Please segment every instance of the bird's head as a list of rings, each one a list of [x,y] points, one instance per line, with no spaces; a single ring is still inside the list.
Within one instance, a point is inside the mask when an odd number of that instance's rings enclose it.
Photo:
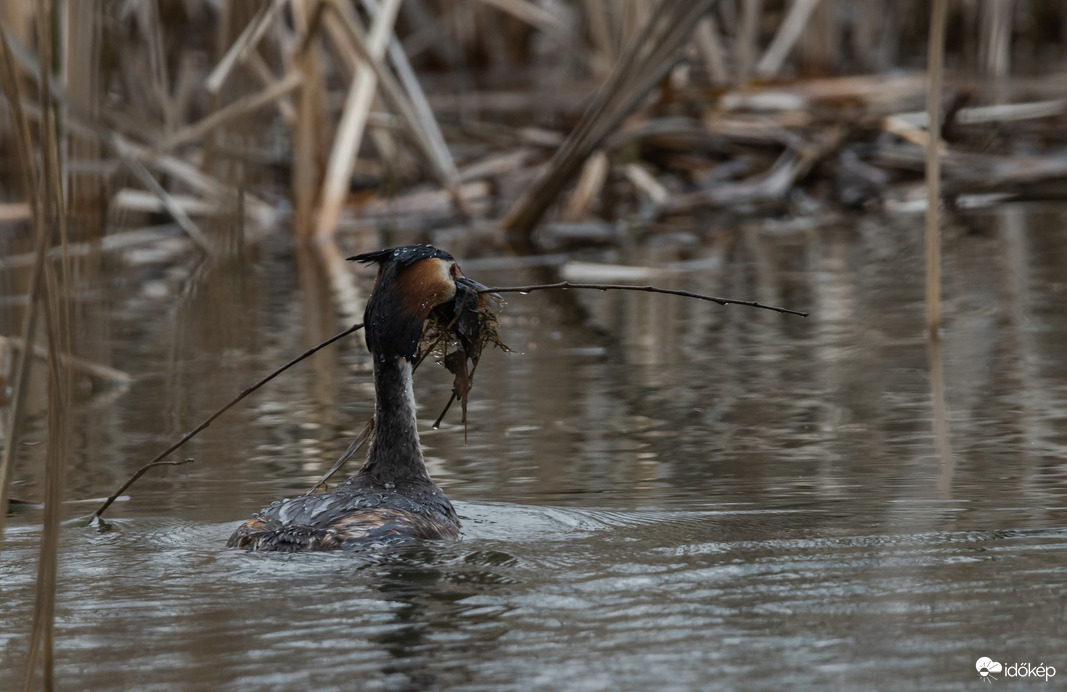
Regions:
[[[364,314],[364,328],[368,349],[383,361],[401,357],[413,362],[416,358],[424,324],[431,311],[437,306],[455,300],[457,290],[478,290],[484,286],[463,276],[454,258],[448,253],[428,245],[410,245],[363,254],[348,259],[366,264],[377,263],[378,274]]]

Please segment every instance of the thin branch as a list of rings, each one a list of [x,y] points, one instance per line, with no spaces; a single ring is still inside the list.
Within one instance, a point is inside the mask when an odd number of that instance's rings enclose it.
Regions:
[[[309,349],[263,378],[255,384],[245,389],[232,400],[209,416],[194,429],[184,435],[177,441],[136,472],[130,479],[91,515],[90,521],[94,521],[138,478],[148,469],[159,462],[179,448],[207,427],[217,418],[249,395],[286,370],[334,342],[362,328],[364,324],[358,323],[321,343]]]
[[[781,313],[797,315],[806,318],[810,313],[779,307],[767,305],[754,301],[748,301],[709,296],[682,290],[667,289],[646,285],[642,286],[634,285],[576,283],[563,281],[552,284],[544,284],[524,286],[498,287],[479,289],[478,293],[504,293],[509,292],[528,293],[533,291],[553,289],[588,289],[605,291],[610,290],[624,290],[668,294],[697,299],[716,303],[723,306],[734,304],[770,310]]]
[[[105,500],[103,505],[93,515],[93,519],[98,518],[103,511],[115,501],[136,481],[150,469],[154,467],[168,465],[181,465],[195,461],[191,456],[182,460],[154,460],[144,465],[139,469],[119,488],[110,496]]]

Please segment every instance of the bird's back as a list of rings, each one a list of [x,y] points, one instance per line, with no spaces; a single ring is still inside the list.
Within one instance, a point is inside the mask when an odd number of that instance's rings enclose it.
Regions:
[[[386,543],[414,538],[431,539],[454,539],[458,534],[459,522],[453,507],[443,492],[428,480],[421,479],[395,484],[381,484],[360,473],[329,492],[277,501],[255,514],[231,535],[227,546],[255,550],[295,551],[344,549],[374,543]]]

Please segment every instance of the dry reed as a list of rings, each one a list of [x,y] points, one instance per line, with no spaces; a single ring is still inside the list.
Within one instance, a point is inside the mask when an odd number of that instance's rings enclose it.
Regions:
[[[926,327],[930,339],[937,339],[941,325],[940,308],[940,265],[941,261],[940,244],[940,153],[942,77],[945,27],[947,12],[947,0],[934,0],[931,10],[928,57],[926,109],[927,113],[926,177],[927,205],[925,216],[926,280]]]
[[[528,246],[530,233],[572,177],[601,143],[638,104],[672,66],[679,51],[697,25],[699,19],[716,0],[697,0],[690,3],[661,3],[646,13],[641,30],[635,34],[593,102],[530,189],[519,198],[501,222],[501,226],[510,236],[516,247]]]
[[[276,0],[242,9],[191,0],[188,17],[219,17],[217,59],[205,59],[153,3],[130,4],[123,18],[110,14],[106,3],[68,3],[65,54],[73,85],[59,97],[70,125],[70,150],[83,164],[120,162],[202,250],[212,247],[195,218],[232,207],[235,190],[217,174],[219,146],[263,113],[288,125],[295,228],[302,237],[332,235],[340,221],[354,173],[388,170],[404,184],[420,182],[425,173],[451,195],[455,212],[484,214],[486,209],[511,209],[498,225],[522,238],[563,197],[595,150],[607,158],[587,168],[583,186],[561,210],[566,219],[625,216],[629,210],[596,205],[606,190],[615,205],[634,196],[651,201],[652,218],[729,204],[738,188],[751,209],[761,212],[814,175],[825,180],[847,164],[833,157],[871,144],[870,122],[885,115],[886,128],[908,141],[924,144],[926,131],[904,125],[871,88],[858,89],[830,103],[820,84],[800,82],[792,90],[746,80],[856,70],[855,66],[903,66],[925,24],[914,21],[915,4],[873,0],[850,12],[827,0],[666,3],[646,0],[622,3],[587,0],[553,12],[527,0],[486,0],[468,5],[448,0],[435,4],[436,18],[425,3]],[[495,170],[464,165],[500,190],[525,192],[472,207],[461,191],[453,147],[485,146],[485,138],[463,138],[481,123],[441,111],[442,90],[427,98],[417,72],[438,58],[446,67],[444,84],[471,83],[479,65],[471,55],[485,55],[490,68],[566,69],[561,75],[612,75],[535,184],[537,155],[524,154],[521,166]],[[754,138],[739,135],[721,116],[742,112],[752,125],[772,120],[795,141],[769,159],[757,151],[741,151],[735,170],[761,169],[769,184],[750,193],[759,176],[730,176],[722,166],[708,185],[692,159],[675,153],[671,135],[642,139],[637,160],[619,160],[636,152],[601,146],[628,113],[654,123],[668,119],[656,112],[691,108],[699,100],[704,112],[692,114],[697,131],[718,146],[759,148],[785,141],[766,128]],[[979,30],[956,39],[954,64],[969,60],[985,74],[1000,79],[1033,56],[1050,54],[1038,32],[1044,6],[1021,8],[1006,2],[949,6],[954,21]],[[897,196],[886,184],[916,169],[910,152],[880,145],[861,162],[883,170],[852,179],[840,198],[849,205]],[[1042,166],[1027,179],[1020,176],[1026,162],[1008,159],[989,184],[1025,192],[1035,181],[1064,177],[1056,166]],[[82,201],[111,194],[98,173],[71,174],[71,209],[93,209]],[[946,194],[968,191],[978,183],[945,157]],[[547,109],[533,97],[516,97],[519,107],[533,113],[556,109],[553,119],[566,123],[573,97]],[[99,70],[102,44],[113,43],[123,59],[107,85]],[[270,224],[277,218],[269,206],[248,195],[248,219]],[[120,84],[126,110],[100,107],[101,93]],[[529,128],[494,125],[497,131],[530,144]],[[335,134],[329,128],[333,105],[345,102]],[[4,9],[21,25],[32,21],[32,12]],[[842,129],[842,138],[819,139],[815,129]],[[376,102],[397,114],[391,122],[371,110]],[[561,134],[542,127],[537,147]],[[374,17],[397,15],[407,22],[376,24]],[[962,118],[950,123],[955,132],[975,130]],[[690,61],[661,81],[682,54]],[[1042,117],[1053,123],[1066,109],[1054,108]],[[641,99],[659,83],[658,100]],[[612,189],[619,180],[628,182],[623,195]],[[29,44],[17,40],[16,61]],[[446,123],[451,141],[446,144],[439,119]],[[509,47],[502,34],[525,42]],[[867,87],[887,81],[872,74]],[[370,137],[376,151],[360,144]],[[1018,49],[1024,39],[1036,48]],[[475,102],[482,93],[466,91]]]
[[[54,624],[59,535],[70,431],[69,410],[71,382],[69,361],[62,356],[70,350],[70,317],[65,298],[65,286],[69,286],[69,263],[66,247],[65,199],[62,188],[58,141],[59,131],[52,107],[50,86],[52,65],[51,55],[54,8],[48,0],[40,0],[37,4],[38,67],[42,120],[39,135],[42,181],[35,186],[36,198],[31,200],[37,237],[39,272],[43,279],[44,289],[40,296],[47,340],[48,359],[48,435],[45,470],[45,508],[36,586],[36,599],[23,687],[28,690],[34,686],[37,660],[40,654],[43,688],[49,690],[54,688]],[[53,263],[47,259],[47,250],[57,236],[61,249],[60,276]],[[38,173],[31,155],[21,161],[26,179],[36,179]],[[24,145],[23,156],[30,154],[29,147]]]
[[[33,361],[30,350],[37,330],[39,298],[48,246],[43,229],[39,229],[43,222],[33,148],[28,121],[21,109],[21,90],[6,32],[0,29],[0,48],[3,52],[0,68],[0,77],[12,116],[11,120],[15,134],[20,186],[29,205],[35,230],[36,250],[31,281],[29,308],[24,315],[21,342],[31,346],[21,350],[16,364],[12,399],[7,426],[7,436],[0,465],[0,543],[3,537],[3,529],[6,522],[9,479],[19,443],[19,436],[27,386]]]

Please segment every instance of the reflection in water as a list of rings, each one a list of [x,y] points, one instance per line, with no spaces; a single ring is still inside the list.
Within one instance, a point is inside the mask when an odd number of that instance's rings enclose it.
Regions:
[[[382,569],[376,572],[373,585],[383,601],[395,604],[392,622],[386,623],[381,632],[371,639],[391,657],[382,663],[380,670],[390,689],[424,690],[447,686],[435,673],[434,662],[447,657],[447,652],[439,652],[435,642],[448,640],[448,634],[459,634],[460,623],[476,627],[481,631],[502,630],[493,611],[482,611],[473,616],[460,602],[471,593],[491,594],[501,578],[480,566],[512,560],[503,553],[470,553],[463,558],[463,572],[449,572],[446,557],[441,555],[434,544],[402,547],[381,564]],[[448,682],[469,681],[473,676],[464,661],[448,670]],[[487,639],[479,649],[479,656],[492,655],[491,639]]]
[[[940,336],[934,335],[928,339],[927,347],[931,393],[931,401],[934,444],[940,464],[940,473],[938,479],[939,498],[945,501],[952,500],[952,484],[955,465],[949,431],[947,411],[945,400],[945,389]]]
[[[430,472],[456,503],[464,522],[462,541],[340,555],[254,556],[222,548],[234,525],[270,499],[302,492],[339,456],[373,410],[364,349],[342,344],[278,379],[183,450],[197,463],[148,476],[113,511],[109,533],[68,526],[62,541],[56,675],[69,686],[90,688],[641,689],[763,688],[962,689],[975,684],[979,655],[1066,667],[1063,578],[1067,531],[1067,320],[1063,311],[1067,257],[1063,212],[1011,208],[959,220],[945,242],[945,331],[939,354],[928,352],[923,330],[921,237],[913,218],[860,218],[828,228],[754,227],[682,250],[663,245],[599,259],[662,268],[652,283],[812,310],[808,320],[642,294],[602,293],[514,296],[501,318],[501,335],[519,354],[486,353],[471,401],[468,437],[454,418],[424,436]],[[343,327],[316,261],[268,244],[260,254],[208,262],[141,256],[88,272],[79,314],[92,325],[82,354],[131,373],[130,390],[107,400],[88,382],[77,410],[69,495],[103,496],[163,446],[266,371]],[[18,683],[31,610],[40,512],[27,509],[10,520],[0,571],[0,690]],[[43,418],[30,420],[13,494],[39,498]],[[448,396],[448,375],[428,365],[416,387],[428,422]],[[518,283],[527,277],[493,259],[463,258],[464,271],[486,282]],[[10,334],[21,309],[3,302],[0,331]]]

